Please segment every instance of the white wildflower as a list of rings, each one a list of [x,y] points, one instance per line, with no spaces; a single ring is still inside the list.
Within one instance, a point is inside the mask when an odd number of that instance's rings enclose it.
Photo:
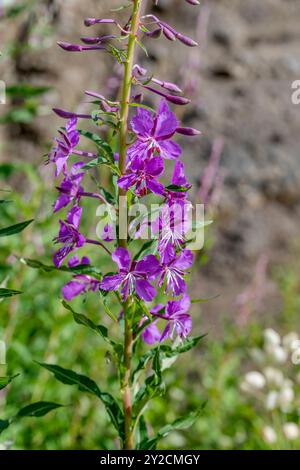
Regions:
[[[277,436],[276,432],[273,428],[269,426],[265,426],[262,431],[263,437],[265,441],[269,444],[274,444],[277,440]]]
[[[292,422],[288,422],[283,425],[283,432],[285,436],[288,440],[294,440],[299,438],[300,434],[299,428],[296,424]]]

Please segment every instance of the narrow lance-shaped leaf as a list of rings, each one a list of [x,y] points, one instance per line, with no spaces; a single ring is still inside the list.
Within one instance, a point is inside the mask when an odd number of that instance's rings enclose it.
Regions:
[[[33,219],[23,222],[7,227],[0,229],[0,237],[9,236],[19,233],[25,229],[28,225],[32,223],[34,219]]]
[[[177,430],[183,430],[188,428],[192,426],[196,422],[198,418],[203,412],[204,408],[206,404],[205,402],[199,409],[191,413],[184,417],[176,419],[172,424],[167,425],[160,429],[155,437],[151,439],[146,439],[139,444],[139,450],[155,450],[159,440],[167,436],[171,432]]]
[[[28,266],[35,269],[39,269],[45,272],[59,271],[63,272],[67,272],[75,274],[88,274],[101,275],[101,272],[96,268],[90,265],[78,265],[71,268],[65,266],[61,266],[60,269],[53,265],[46,265],[41,262],[37,260],[26,258],[20,258],[20,261],[24,263]]]
[[[11,289],[4,288],[0,288],[0,298],[5,298],[10,297],[21,294],[23,292],[15,290]]]
[[[80,134],[85,137],[92,141],[97,147],[101,149],[112,163],[114,163],[114,156],[113,151],[108,143],[102,139],[101,138],[100,136],[91,132],[83,130],[80,130]]]
[[[79,391],[91,393],[99,398],[103,403],[109,416],[121,439],[123,439],[124,427],[124,417],[119,405],[113,396],[106,392],[102,392],[94,381],[88,377],[77,373],[68,369],[63,368],[57,365],[42,363],[38,363],[38,364],[53,373],[56,379],[65,384],[70,385],[74,385],[78,387]]]
[[[41,401],[40,402],[34,403],[27,406],[26,406],[19,411],[16,416],[17,418],[24,417],[41,417],[45,415],[51,411],[58,408],[63,407],[63,405],[51,402]]]
[[[11,383],[13,379],[17,377],[20,374],[17,374],[13,376],[4,377],[0,377],[0,390],[4,389],[7,385]]]
[[[72,309],[72,307],[64,301],[62,301],[63,306],[73,314],[73,319],[74,317],[75,322],[88,328],[93,331],[99,335],[118,352],[121,345],[110,339],[108,333],[108,329],[103,325],[96,325],[94,322],[84,315],[76,312]]]

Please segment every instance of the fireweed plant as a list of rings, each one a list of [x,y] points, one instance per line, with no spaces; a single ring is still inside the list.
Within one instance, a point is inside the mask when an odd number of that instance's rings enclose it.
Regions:
[[[157,79],[134,61],[136,48],[147,52],[142,42],[144,37],[155,38],[162,36],[171,41],[176,41],[193,48],[197,43],[154,15],[143,15],[144,0],[133,0],[125,8],[131,11],[127,23],[122,25],[114,19],[87,18],[84,26],[91,28],[96,25],[113,25],[117,34],[81,37],[82,44],[58,43],[67,52],[86,52],[95,51],[110,53],[123,68],[122,90],[120,101],[112,101],[95,91],[84,91],[97,108],[86,114],[78,114],[59,109],[53,109],[57,115],[65,120],[65,126],[59,130],[54,146],[49,155],[49,162],[55,164],[55,176],[61,178],[57,186],[59,194],[53,212],[67,211],[66,217],[59,221],[59,232],[54,241],[58,246],[53,257],[55,268],[73,272],[73,277],[62,289],[65,307],[73,313],[75,321],[95,331],[111,346],[117,364],[120,381],[120,396],[116,397],[101,391],[96,383],[89,378],[56,365],[41,364],[65,384],[77,385],[79,389],[96,395],[104,404],[124,449],[154,449],[160,439],[174,429],[182,429],[191,425],[199,413],[199,409],[165,427],[150,437],[144,413],[150,400],[163,393],[162,371],[172,363],[178,355],[197,345],[201,337],[191,338],[192,322],[190,311],[192,301],[187,292],[186,278],[193,263],[193,254],[188,247],[191,227],[189,216],[193,208],[188,199],[188,191],[191,187],[186,178],[184,165],[180,159],[182,151],[175,139],[177,134],[193,137],[200,134],[198,130],[180,125],[169,105],[187,105],[189,101],[176,84]],[[111,338],[108,329],[101,325],[96,325],[84,315],[76,313],[68,303],[74,298],[91,291],[99,294],[105,310],[113,320],[119,322],[119,331],[123,336],[123,342]],[[87,238],[81,231],[80,225],[85,198],[93,198],[107,210],[116,212],[116,223],[106,224],[97,240]],[[84,182],[87,172],[102,164],[110,168],[115,190],[114,196],[106,187],[94,193],[85,191]],[[115,272],[104,274],[92,265],[90,259],[77,253],[91,243],[96,250],[103,250],[115,265]],[[160,200],[149,222],[146,216],[134,221],[128,215],[133,206],[152,193]],[[110,133],[118,142],[118,152],[113,152],[111,145],[112,139],[105,141],[98,134],[78,128],[78,120],[112,128]],[[161,97],[157,111],[143,104],[143,92],[151,92]],[[165,187],[160,179],[164,172],[166,159],[174,161],[173,177],[169,185]],[[82,137],[88,138],[97,150],[90,153],[80,149]],[[121,306],[116,316],[108,306],[109,296],[114,296]],[[166,298],[165,303],[154,302],[161,290]],[[140,354],[142,341],[151,347],[145,354]],[[199,5],[197,0],[185,0],[192,5]],[[145,243],[145,232],[150,230],[151,234]]]

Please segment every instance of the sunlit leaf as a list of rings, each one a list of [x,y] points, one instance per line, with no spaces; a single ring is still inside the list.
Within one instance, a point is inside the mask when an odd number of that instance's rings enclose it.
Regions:
[[[113,424],[122,439],[124,431],[123,427],[124,421],[123,414],[119,405],[113,396],[106,392],[102,392],[94,381],[88,377],[77,373],[71,370],[63,368],[57,365],[42,363],[38,363],[38,364],[53,373],[56,379],[65,384],[70,385],[74,385],[78,387],[79,391],[91,393],[97,397],[103,402]]]

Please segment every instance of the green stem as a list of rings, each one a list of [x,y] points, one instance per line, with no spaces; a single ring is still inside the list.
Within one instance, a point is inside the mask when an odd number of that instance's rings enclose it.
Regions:
[[[121,106],[120,129],[119,164],[120,173],[125,175],[126,169],[126,161],[127,145],[128,127],[129,105],[131,93],[132,81],[132,72],[134,61],[136,38],[138,33],[141,9],[142,0],[133,0],[133,9],[131,21],[131,30],[129,35],[123,82]],[[124,371],[122,383],[123,399],[124,421],[124,429],[125,437],[123,445],[124,449],[131,450],[134,448],[134,439],[132,425],[132,393],[130,380],[131,372],[132,351],[133,339],[131,319],[129,316],[129,303],[128,301],[123,304],[124,310],[124,320],[125,324],[123,361]],[[119,214],[126,214],[127,220],[127,192],[120,188],[119,193]],[[119,238],[119,246],[127,249],[127,238]],[[120,226],[120,218],[119,220],[119,228]]]

